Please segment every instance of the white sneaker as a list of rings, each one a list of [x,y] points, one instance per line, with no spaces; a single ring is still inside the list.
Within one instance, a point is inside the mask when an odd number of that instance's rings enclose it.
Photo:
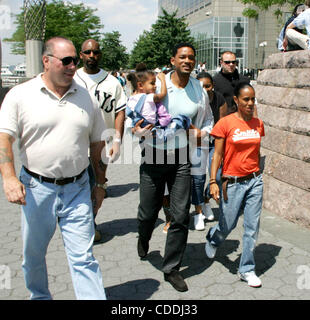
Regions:
[[[261,287],[262,283],[260,279],[260,278],[257,277],[254,271],[249,271],[251,272],[242,273],[244,274],[238,273],[241,280],[242,280],[247,282],[249,286],[254,287]]]
[[[209,203],[205,203],[203,207],[204,207],[204,210],[205,216],[208,221],[212,221],[214,220],[214,216],[213,212]]]
[[[201,231],[205,229],[204,218],[205,218],[203,214],[196,214],[194,217],[194,222],[195,230]]]
[[[205,248],[206,256],[207,254],[208,258],[213,259],[215,256],[217,248],[210,243],[209,240],[206,240]]]

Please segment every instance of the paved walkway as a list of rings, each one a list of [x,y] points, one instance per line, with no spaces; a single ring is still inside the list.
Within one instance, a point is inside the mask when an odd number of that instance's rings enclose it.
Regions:
[[[160,271],[166,236],[162,231],[164,223],[164,215],[161,211],[150,245],[149,255],[143,262],[138,258],[136,250],[137,236],[136,214],[139,197],[139,173],[137,165],[113,165],[108,168],[109,188],[109,196],[105,201],[96,220],[103,234],[102,242],[94,246],[94,253],[101,266],[107,295],[110,300],[222,300],[239,299],[248,300],[261,299],[266,300],[289,299],[310,300],[310,230],[298,226],[267,212],[263,212],[260,233],[256,249],[257,273],[262,278],[263,286],[258,289],[251,288],[237,278],[237,269],[240,259],[242,240],[242,219],[218,252],[214,260],[210,260],[205,256],[204,248],[206,231],[195,231],[191,222],[187,247],[181,271],[189,287],[189,292],[181,293],[174,290],[169,283],[163,281],[163,275]],[[0,197],[0,299],[20,300],[29,299],[29,294],[25,287],[21,268],[22,252],[20,217],[19,206],[8,204],[1,190]],[[48,248],[47,260],[50,290],[55,300],[75,299],[73,288],[61,237],[58,228]],[[4,275],[9,270],[11,283],[3,281]],[[206,230],[217,222],[207,222]],[[218,217],[218,209],[214,206],[215,216]]]

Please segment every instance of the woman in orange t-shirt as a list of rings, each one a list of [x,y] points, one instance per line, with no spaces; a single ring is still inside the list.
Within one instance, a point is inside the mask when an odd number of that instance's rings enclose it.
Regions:
[[[255,102],[255,92],[253,87],[247,83],[240,83],[235,89],[235,93],[234,100],[238,107],[238,111],[219,120],[212,130],[211,135],[215,137],[215,150],[212,161],[210,177],[210,193],[220,206],[220,214],[218,224],[209,230],[206,239],[206,253],[209,258],[214,258],[217,249],[235,227],[242,210],[244,214],[244,224],[243,247],[238,273],[241,280],[246,281],[250,287],[261,287],[261,280],[256,276],[255,271],[254,249],[259,229],[259,223],[262,206],[263,190],[263,186],[262,175],[259,169],[260,157],[260,147],[261,137],[265,135],[263,122],[259,119],[253,117]],[[222,161],[223,161],[222,176],[222,191],[221,193],[216,182],[216,175]]]

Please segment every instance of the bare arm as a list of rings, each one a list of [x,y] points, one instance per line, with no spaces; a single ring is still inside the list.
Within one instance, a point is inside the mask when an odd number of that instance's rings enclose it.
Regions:
[[[104,168],[101,158],[101,154],[105,145],[105,141],[101,141],[99,142],[91,143],[90,146],[90,157],[92,165],[94,170],[95,178],[96,183],[100,184],[104,184],[106,181],[105,172],[106,174],[106,167]],[[93,210],[95,215],[96,215],[104,199],[105,194],[105,190],[102,188],[95,185],[92,191]]]
[[[125,112],[125,110],[120,110],[115,116],[115,128],[116,132],[115,134],[115,138],[122,139],[124,130]]]
[[[14,140],[14,138],[8,134],[4,133],[0,133],[0,170],[3,180],[3,188],[6,196],[9,202],[24,205],[26,204],[25,199],[26,192],[23,184],[19,180],[16,176],[14,165],[14,157],[12,147]]]
[[[296,28],[296,27],[292,21],[287,27],[286,30],[288,29],[292,29]]]
[[[219,112],[219,118],[225,117],[227,114],[227,107],[228,109],[226,101],[221,107],[220,105]]]
[[[158,78],[161,82],[161,92],[159,94],[155,94],[154,97],[154,102],[157,103],[161,102],[165,97],[167,94],[167,88],[165,78],[165,74],[163,73],[159,73],[157,76]]]
[[[198,147],[201,146],[201,141],[207,134],[207,132],[198,128],[192,124],[190,124],[189,131],[189,138],[191,141],[195,141]]]
[[[225,139],[223,138],[215,138],[215,150],[213,156],[211,165],[210,182],[210,193],[214,200],[218,202],[219,201],[220,193],[219,188],[216,182],[216,178],[217,172],[221,164],[223,158]]]
[[[125,114],[125,110],[122,110],[115,114],[115,123],[114,121],[115,127],[115,134],[113,140],[113,144],[111,149],[109,152],[110,158],[111,156],[110,160],[112,163],[116,161],[120,155],[120,147],[123,135],[124,130]]]

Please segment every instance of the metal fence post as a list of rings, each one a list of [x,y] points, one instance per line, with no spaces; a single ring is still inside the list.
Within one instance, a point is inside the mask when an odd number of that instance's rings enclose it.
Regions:
[[[43,71],[43,67],[41,58],[42,56],[43,41],[44,41],[46,25],[46,0],[24,0],[24,22],[26,42],[26,78],[33,78],[38,74]]]

